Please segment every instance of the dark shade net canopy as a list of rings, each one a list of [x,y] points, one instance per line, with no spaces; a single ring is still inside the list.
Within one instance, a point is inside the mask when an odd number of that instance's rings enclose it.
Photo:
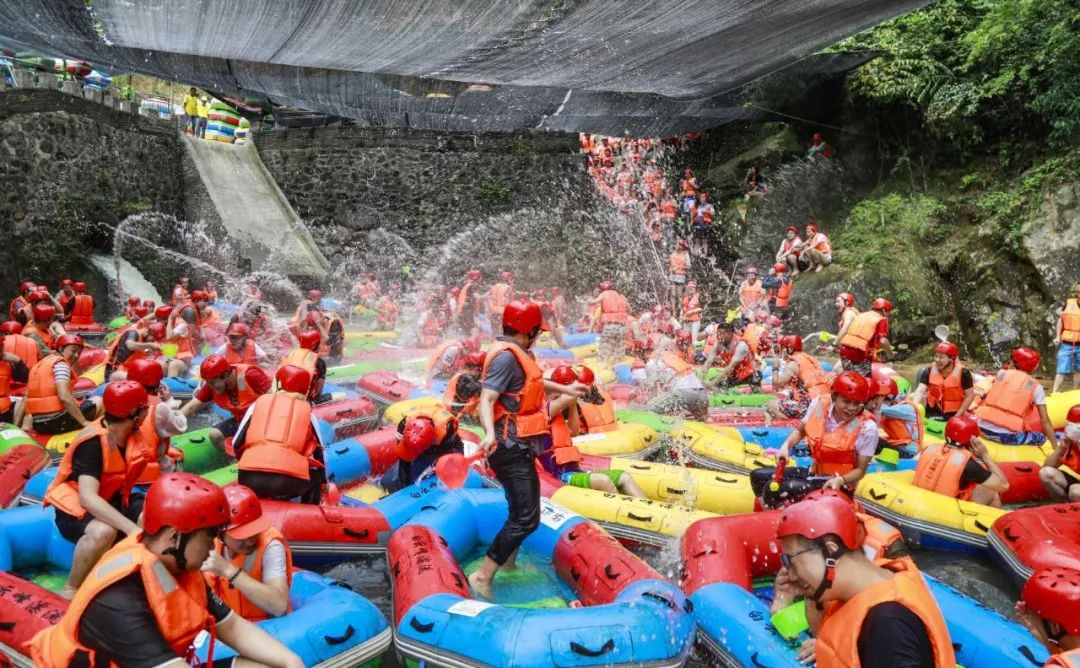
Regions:
[[[682,0],[660,4],[637,0],[205,0],[94,0],[90,7],[82,0],[0,0],[0,41],[9,46],[82,59],[111,70],[142,72],[229,94],[263,97],[273,102],[353,118],[364,124],[478,132],[535,128],[644,136],[675,135],[752,117],[736,89],[767,74],[792,66],[817,50],[859,30],[926,4],[927,0]],[[861,61],[850,56],[819,56],[801,64],[808,73],[842,72]]]

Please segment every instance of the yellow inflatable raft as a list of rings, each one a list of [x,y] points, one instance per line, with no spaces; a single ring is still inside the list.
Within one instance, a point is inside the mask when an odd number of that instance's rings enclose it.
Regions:
[[[584,454],[600,456],[619,456],[637,459],[647,457],[659,449],[663,444],[657,432],[650,427],[641,424],[619,423],[618,428],[612,431],[584,434],[573,438],[573,444]]]
[[[686,420],[681,427],[671,430],[670,435],[682,448],[687,458],[696,464],[705,468],[743,474],[755,469],[775,465],[775,458],[766,454],[760,445],[745,442],[741,433],[733,427],[719,426],[696,421]]]
[[[1000,463],[1009,462],[1033,462],[1041,465],[1052,450],[1048,444],[1038,445],[1004,445],[985,439],[981,439],[987,448],[989,456],[996,462]],[[944,443],[944,438],[926,433],[924,437],[924,447]]]
[[[442,401],[441,397],[421,397],[397,402],[387,407],[383,413],[384,419],[392,424],[397,424],[408,413],[413,410],[418,408],[425,409],[430,409],[442,407]]]
[[[1071,407],[1080,403],[1080,390],[1072,390],[1047,395],[1047,409],[1051,422],[1056,429],[1064,429],[1066,422],[1066,418],[1068,411]]]
[[[717,516],[713,513],[689,508],[678,504],[658,502],[652,499],[638,499],[618,494],[608,494],[596,490],[565,486],[552,493],[551,501],[559,505],[598,522],[613,535],[621,539],[659,546],[663,546],[673,537],[681,536],[691,524],[699,520]]]
[[[598,353],[599,345],[597,341],[593,343],[572,347],[571,346],[570,350],[578,360],[584,360],[595,357]]]
[[[92,381],[95,385],[99,386],[105,382],[105,364],[99,364],[89,369],[80,375],[80,378],[84,378]]]
[[[987,549],[987,534],[994,522],[1008,511],[949,497],[915,486],[913,482],[915,471],[908,470],[868,474],[858,484],[856,495],[869,513],[899,528],[909,545],[941,549]]]

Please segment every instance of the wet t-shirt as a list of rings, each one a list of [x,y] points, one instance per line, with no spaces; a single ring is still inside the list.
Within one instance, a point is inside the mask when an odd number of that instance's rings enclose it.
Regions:
[[[864,619],[857,641],[860,668],[926,668],[934,666],[934,657],[926,627],[915,613],[905,606],[897,602],[885,602],[872,607]]]
[[[512,352],[502,351],[495,355],[488,364],[486,372],[481,380],[483,388],[495,391],[501,394],[496,401],[509,412],[516,412],[519,406],[516,396],[524,387],[525,373]],[[545,448],[547,439],[544,435],[522,438],[517,437],[515,421],[507,415],[495,422],[496,440],[500,447],[504,446],[514,448],[530,448],[536,455]],[[509,341],[505,338],[499,339],[503,341]]]

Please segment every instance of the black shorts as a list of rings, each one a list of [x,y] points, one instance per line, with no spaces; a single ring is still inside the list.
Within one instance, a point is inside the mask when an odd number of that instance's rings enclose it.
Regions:
[[[238,482],[254,491],[257,497],[261,499],[288,500],[299,497],[302,503],[316,505],[320,504],[322,486],[324,479],[324,468],[311,467],[309,471],[309,479],[305,480],[284,474],[242,470],[238,471]]]
[[[222,433],[225,438],[227,438],[235,436],[238,430],[239,422],[235,417],[231,417],[214,425],[213,428]]]
[[[55,523],[59,532],[63,538],[74,544],[81,538],[90,522],[96,519],[88,512],[82,519],[78,519],[58,509],[55,512]],[[133,522],[137,522],[142,511],[144,498],[142,494],[133,493],[130,498],[130,504],[126,507],[118,508],[123,515]],[[127,536],[118,531],[116,543]]]
[[[75,418],[65,411],[61,413],[37,416],[33,417],[33,430],[41,434],[56,435],[79,430],[83,427]],[[96,417],[97,406],[92,400],[88,399],[80,403],[80,410],[85,419],[92,420]]]
[[[0,422],[9,423],[13,423],[14,411],[14,402],[11,407],[7,410],[0,413]]]

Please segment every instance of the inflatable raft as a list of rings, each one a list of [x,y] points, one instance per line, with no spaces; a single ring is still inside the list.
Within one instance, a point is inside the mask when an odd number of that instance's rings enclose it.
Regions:
[[[5,423],[0,423],[0,507],[6,508],[17,502],[27,483],[32,477],[47,467],[52,459],[44,446],[20,429]]]
[[[393,580],[395,645],[407,658],[431,666],[514,666],[518,668],[593,665],[616,666],[680,666],[686,661],[693,640],[693,623],[683,594],[594,523],[543,499],[540,526],[526,540],[523,548],[550,562],[562,585],[571,591],[540,609],[471,600],[465,576],[459,563],[492,540],[506,518],[506,503],[500,490],[466,490],[446,495],[393,535],[388,553]],[[580,607],[565,607],[574,596],[580,601]]]
[[[1034,571],[1044,568],[1061,567],[1080,570],[1080,502],[1019,509],[998,517],[987,537],[992,556],[1012,577],[1018,586],[1023,584]]]
[[[600,456],[617,456],[640,459],[649,457],[662,447],[663,443],[656,431],[645,424],[619,423],[618,428],[610,431],[584,434],[573,437],[573,444],[584,454]]]
[[[723,665],[738,666],[799,667],[795,652],[807,635],[803,634],[790,642],[784,639],[770,621],[771,585],[763,586],[757,578],[771,577],[779,570],[781,549],[774,536],[782,511],[767,511],[750,515],[715,518],[696,523],[687,530],[682,542],[682,554],[685,566],[682,587],[690,598],[701,644]],[[971,668],[1030,668],[1046,661],[1047,653],[1039,641],[1020,626],[933,578],[923,574],[941,610],[953,642],[958,664]],[[889,539],[891,527],[882,522],[877,527],[868,523],[877,521],[863,516],[864,525],[883,543],[877,551],[895,559],[907,552],[903,542]]]
[[[316,406],[312,412],[315,417],[333,426],[334,435],[336,439],[342,439],[362,434],[376,429],[381,421],[378,407],[369,396],[357,396],[350,399],[346,399]]]
[[[365,395],[384,407],[407,399],[414,387],[410,382],[399,377],[396,372],[385,370],[380,370],[364,374],[356,384],[356,389],[360,394]]]

